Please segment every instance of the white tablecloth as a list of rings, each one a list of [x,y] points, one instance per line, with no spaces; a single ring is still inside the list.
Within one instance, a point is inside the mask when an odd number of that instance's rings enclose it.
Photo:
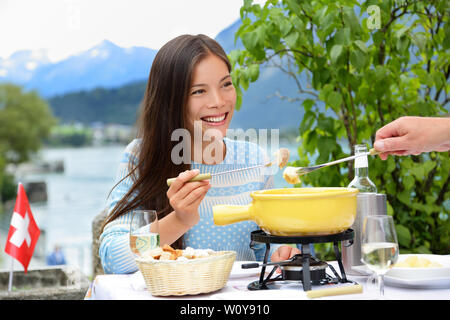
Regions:
[[[299,283],[285,285],[282,290],[262,290],[252,291],[247,289],[248,284],[259,279],[259,275],[260,269],[247,269],[245,270],[241,268],[242,261],[235,262],[228,281],[226,285],[223,289],[209,294],[193,295],[177,297],[156,297],[151,295],[146,289],[145,283],[141,273],[139,271],[133,274],[123,275],[98,275],[94,280],[86,295],[86,299],[97,300],[156,300],[185,299],[218,300],[222,299],[227,300],[305,300],[309,299]],[[385,296],[387,299],[402,300],[450,300],[450,288],[438,288],[418,289],[407,287],[396,287],[385,284]],[[317,299],[361,300],[376,299],[378,295],[377,287],[368,281],[368,276],[355,276],[347,275],[347,279],[355,281],[363,286],[363,293],[323,297]],[[338,269],[337,263],[331,262],[337,271]],[[314,286],[312,290],[320,288],[318,286]],[[265,269],[269,272],[272,267]]]

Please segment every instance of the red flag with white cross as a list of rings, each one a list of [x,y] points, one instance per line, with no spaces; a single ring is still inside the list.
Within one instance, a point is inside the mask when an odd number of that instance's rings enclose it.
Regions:
[[[40,235],[40,231],[34,219],[30,208],[28,199],[23,186],[20,182],[18,188],[18,193],[14,210],[11,220],[11,223],[5,247],[5,252],[20,262],[23,266],[26,274],[29,263],[33,255],[34,249]]]

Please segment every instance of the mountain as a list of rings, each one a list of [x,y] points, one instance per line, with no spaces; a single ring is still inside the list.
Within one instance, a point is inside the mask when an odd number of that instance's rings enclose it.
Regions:
[[[259,79],[255,82],[250,84],[249,89],[243,93],[242,107],[239,111],[235,112],[230,127],[248,129],[250,128],[261,129],[289,128],[298,127],[302,119],[304,113],[298,101],[294,103],[279,99],[275,94],[277,93],[283,96],[292,98],[298,96],[298,89],[294,81],[280,69],[263,64],[260,69],[260,74]],[[219,42],[226,52],[229,53],[235,49],[243,49],[243,45],[239,38],[235,44],[235,34],[241,24],[240,18],[231,25],[225,29],[216,36],[215,40]]]
[[[56,63],[49,62],[44,51],[36,53],[28,51],[16,53],[6,60],[0,60],[0,82],[8,80],[24,85],[28,89],[35,89],[47,99],[55,115],[62,122],[76,122],[89,123],[96,122],[130,124],[135,123],[138,107],[143,97],[150,68],[157,51],[144,47],[122,48],[107,40],[88,50],[71,56],[64,60]],[[259,79],[244,92],[242,108],[234,114],[231,128],[256,129],[289,128],[298,127],[303,115],[299,102],[293,103],[281,100],[273,95],[277,92],[288,97],[297,97],[297,89],[294,82],[279,69],[262,65]],[[216,39],[228,54],[234,49],[242,48],[242,42],[234,42],[235,34],[242,21],[238,20],[217,35]],[[1,71],[5,66],[10,67],[2,74]]]
[[[8,59],[4,59],[0,58],[0,81],[9,81],[22,84],[27,82],[31,80],[34,74],[38,68],[48,65],[50,62],[47,56],[47,51],[43,50],[30,51],[32,50],[24,50],[18,51],[12,54]]]
[[[79,90],[88,90],[98,87],[111,88],[120,86],[138,80],[146,79],[152,62],[157,51],[152,49],[142,47],[122,48],[107,40],[105,40],[86,51],[76,54],[56,63],[50,63],[44,50],[40,52],[41,60],[32,59],[34,53],[29,51],[22,51],[12,55],[7,59],[0,60],[0,82],[9,81],[23,85],[27,89],[36,89],[43,97],[49,97],[58,94],[62,94]]]

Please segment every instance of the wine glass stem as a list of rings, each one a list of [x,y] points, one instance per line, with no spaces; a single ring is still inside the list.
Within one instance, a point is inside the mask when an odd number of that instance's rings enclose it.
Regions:
[[[384,278],[382,274],[379,274],[378,277],[378,284],[380,295],[380,297],[384,297]]]

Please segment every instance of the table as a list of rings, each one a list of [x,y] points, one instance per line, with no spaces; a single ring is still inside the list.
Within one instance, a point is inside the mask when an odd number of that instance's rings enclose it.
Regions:
[[[146,289],[145,283],[141,273],[139,271],[133,274],[121,275],[98,275],[91,284],[85,299],[90,300],[169,300],[174,299],[181,300],[185,299],[192,300],[310,300],[306,295],[300,284],[289,284],[282,290],[267,290],[251,291],[246,288],[250,282],[258,280],[260,269],[251,269],[243,270],[240,266],[246,261],[235,261],[229,279],[225,287],[215,292],[207,294],[183,296],[177,297],[156,297],[151,295]],[[419,289],[397,287],[385,285],[385,295],[387,299],[400,300],[450,300],[450,287],[445,288]],[[363,293],[323,297],[313,300],[367,300],[376,299],[378,294],[376,287],[367,281],[369,277],[365,276],[357,276],[347,275],[347,279],[355,281],[363,286]],[[337,262],[331,262],[330,264],[337,268]]]

